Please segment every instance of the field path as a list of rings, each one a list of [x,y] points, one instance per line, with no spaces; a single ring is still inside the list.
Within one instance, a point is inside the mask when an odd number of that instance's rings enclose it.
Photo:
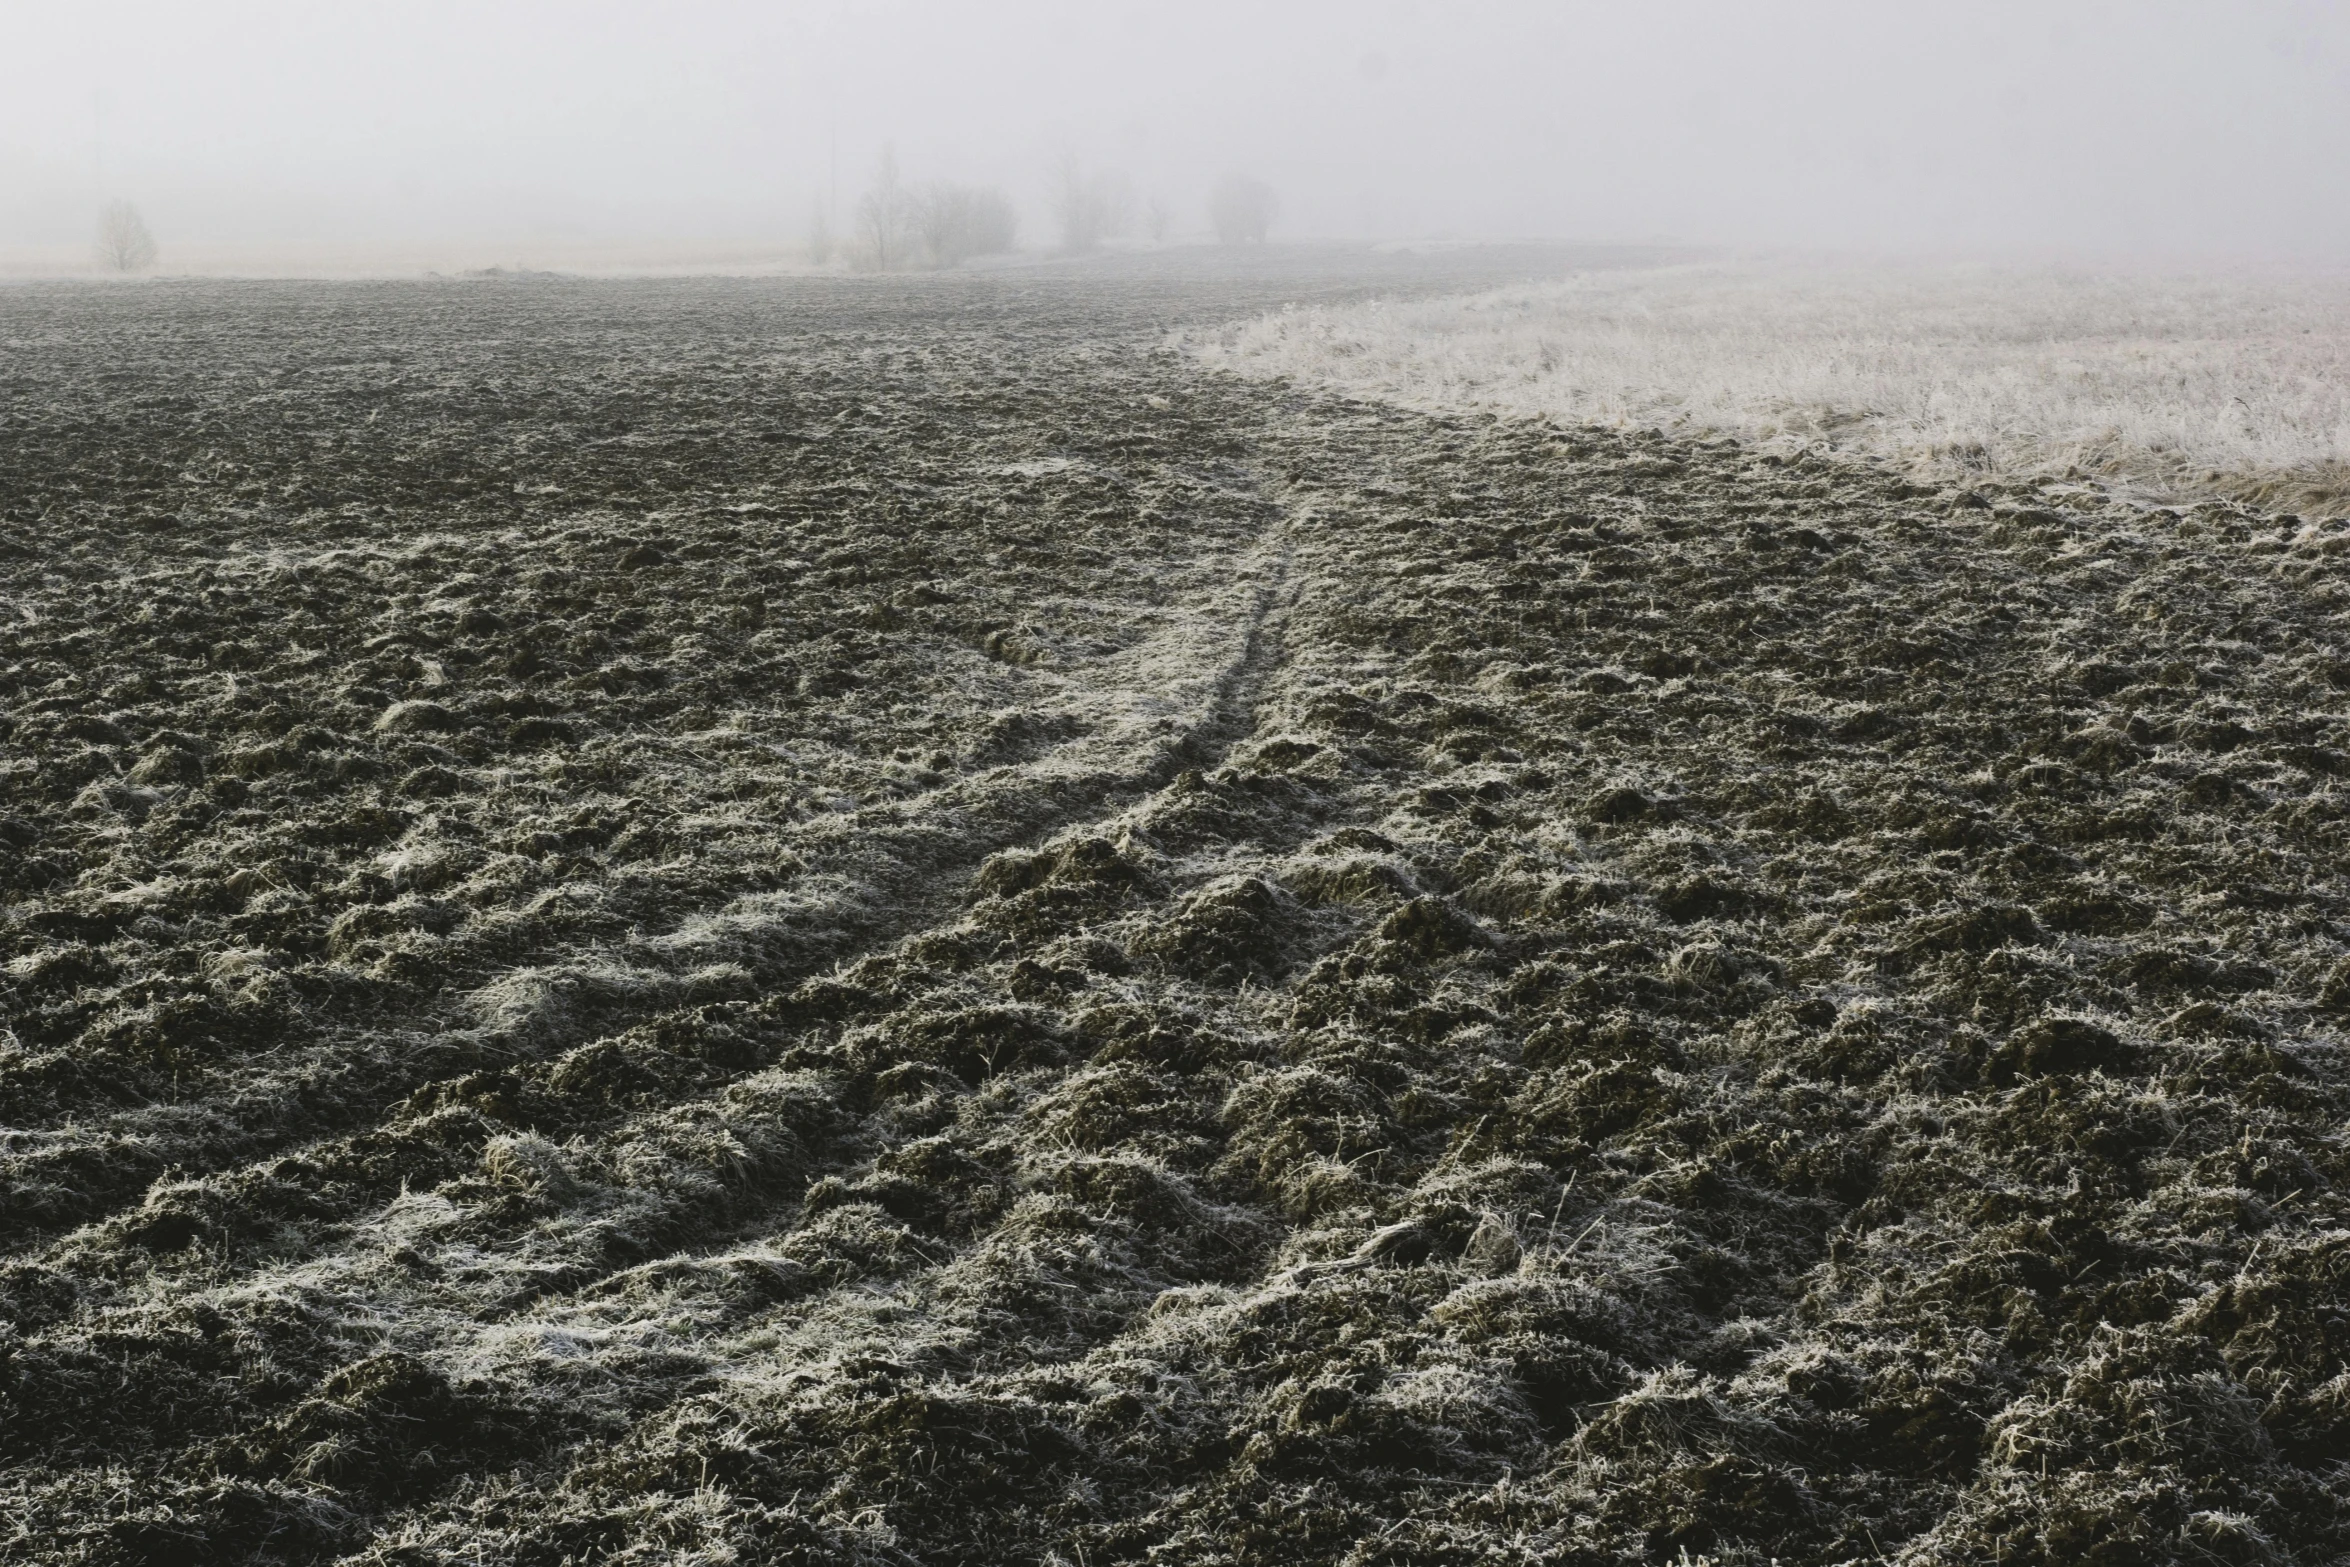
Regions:
[[[2235,510],[2081,512],[2039,493],[1938,491],[1717,445],[1428,415],[1206,373],[1157,347],[1167,323],[1257,307],[1307,282],[1105,274],[908,284],[236,290],[4,300],[0,680],[9,1039],[0,1060],[0,1446],[16,1561],[1217,1561],[2324,1560],[2348,1547],[2338,1455],[2350,1438],[2342,1009],[2350,1004],[2339,778],[2350,774],[2336,531]]]

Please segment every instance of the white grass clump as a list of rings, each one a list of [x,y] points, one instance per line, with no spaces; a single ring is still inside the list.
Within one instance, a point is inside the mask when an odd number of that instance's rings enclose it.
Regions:
[[[1290,376],[1421,407],[1473,407],[1575,423],[1727,434],[1773,446],[1818,449],[1889,461],[1926,478],[2099,479],[2163,493],[2225,493],[2283,504],[2320,505],[2350,496],[2350,274],[2170,276],[1991,267],[1810,266],[1781,262],[1742,262],[1588,274],[1461,297],[1286,310],[1186,343],[1207,362],[1245,373]]]

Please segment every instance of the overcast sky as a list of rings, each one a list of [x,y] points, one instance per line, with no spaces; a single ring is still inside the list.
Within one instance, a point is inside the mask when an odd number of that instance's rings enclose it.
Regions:
[[[1118,171],[1192,228],[1219,173],[1247,169],[1278,187],[1288,236],[1495,236],[1981,251],[2214,252],[2333,258],[2350,253],[2350,0],[1450,0],[1184,0],[1142,5],[1108,0],[560,0],[9,0],[0,11],[0,249],[85,244],[102,197],[136,200],[170,253],[211,247],[488,245],[516,258],[575,245],[715,246],[795,243],[836,170],[845,206],[891,141],[909,177],[998,182],[1021,202],[1029,236],[1046,239],[1045,172],[1064,151]]]

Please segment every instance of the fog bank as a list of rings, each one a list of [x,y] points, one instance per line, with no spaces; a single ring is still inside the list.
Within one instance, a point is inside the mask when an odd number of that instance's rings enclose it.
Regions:
[[[1208,192],[1227,173],[1261,177],[1282,197],[1275,237],[1533,237],[1744,245],[2325,257],[2350,248],[2350,9],[2298,0],[2127,4],[1991,1],[1931,10],[1847,3],[1477,4],[1081,4],[1052,0],[973,6],[906,0],[811,4],[419,3],[405,6],[35,1],[20,8],[0,60],[0,258],[87,259],[97,211],[112,198],[138,203],[172,267],[212,257],[329,256],[394,265],[782,259],[803,244],[815,204],[844,216],[886,146],[911,177],[1001,185],[1021,210],[1024,244],[1049,244],[1051,174],[1069,158],[1116,173],[1173,240],[1208,237]]]

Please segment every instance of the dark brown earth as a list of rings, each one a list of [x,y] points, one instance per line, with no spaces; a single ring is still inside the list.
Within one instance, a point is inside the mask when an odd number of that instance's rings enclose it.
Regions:
[[[912,282],[164,286],[0,291],[0,1517],[0,1560],[30,1562],[1062,1562],[2338,1562],[2350,1548],[2350,1085],[2343,773],[2350,772],[2350,527],[2213,507],[2147,514],[2084,493],[1951,492],[1704,443],[1410,413],[1206,375],[1158,346],[1168,328],[1395,279],[1103,272]]]

